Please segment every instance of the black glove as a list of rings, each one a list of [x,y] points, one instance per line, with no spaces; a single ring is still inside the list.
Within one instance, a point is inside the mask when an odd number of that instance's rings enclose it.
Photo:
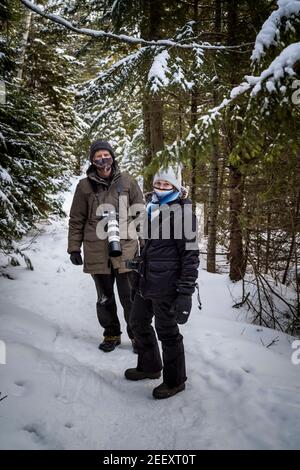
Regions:
[[[72,252],[70,255],[70,261],[75,265],[82,265],[83,263],[82,259],[81,254],[80,252]]]
[[[185,324],[188,320],[191,311],[192,303],[192,299],[191,295],[187,294],[178,294],[178,295],[172,306],[171,310],[175,312],[176,320],[178,324]]]

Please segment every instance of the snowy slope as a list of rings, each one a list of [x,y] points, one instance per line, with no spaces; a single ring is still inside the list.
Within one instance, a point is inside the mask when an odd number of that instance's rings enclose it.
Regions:
[[[136,366],[136,356],[132,353],[129,340],[124,332],[122,345],[112,353],[105,354],[97,349],[101,333],[96,319],[95,308],[96,295],[92,279],[70,263],[66,250],[67,219],[42,226],[44,230],[26,252],[32,259],[35,269],[31,272],[22,268],[11,268],[16,280],[0,279],[0,339],[5,341],[7,346],[7,365],[0,365],[0,392],[8,397],[0,402],[0,449],[251,449],[300,448],[300,367],[291,363],[291,337],[271,330],[248,324],[241,312],[231,308],[233,295],[238,296],[239,285],[232,286],[225,275],[212,275],[201,269],[199,274],[203,311],[198,311],[195,298],[193,313],[187,325],[181,326],[185,341],[188,378],[186,391],[168,400],[154,401],[151,394],[152,390],[160,381],[127,382],[123,377],[124,369]],[[71,201],[73,187],[66,199],[66,209]],[[280,340],[267,348],[276,336]]]

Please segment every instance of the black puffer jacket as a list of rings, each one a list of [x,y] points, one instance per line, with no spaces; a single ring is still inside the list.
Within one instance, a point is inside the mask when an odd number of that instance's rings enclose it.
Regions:
[[[178,293],[193,294],[198,274],[199,258],[199,251],[197,241],[197,223],[195,215],[192,212],[192,205],[190,200],[186,199],[178,199],[168,204],[170,210],[168,220],[164,219],[164,224],[170,222],[170,235],[169,239],[163,239],[161,235],[162,227],[162,218],[159,219],[159,231],[154,238],[153,233],[149,233],[153,225],[148,216],[148,238],[142,251],[141,255],[143,262],[141,272],[141,277],[139,283],[139,291],[144,298],[162,299],[174,296]],[[188,228],[184,228],[184,221],[186,221]],[[182,230],[182,234],[180,234],[180,226]]]

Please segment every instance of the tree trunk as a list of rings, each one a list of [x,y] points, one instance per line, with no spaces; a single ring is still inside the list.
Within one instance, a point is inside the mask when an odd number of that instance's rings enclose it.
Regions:
[[[208,235],[208,203],[205,201],[203,205],[204,219],[204,233],[203,233],[206,238]]]
[[[215,0],[215,32],[221,32],[222,28],[222,0]]]
[[[196,182],[197,160],[197,151],[194,145],[191,150],[191,178],[190,182],[191,190],[190,194],[192,203],[192,207],[195,212],[196,205]],[[198,94],[198,89],[195,85],[192,90],[191,97],[191,129],[196,125],[197,121]],[[199,0],[194,0],[193,5],[193,20],[196,22],[194,27],[195,33],[197,33],[198,9]]]
[[[220,173],[219,177],[218,188],[218,200],[217,204],[218,210],[219,210],[221,203],[224,188],[225,172],[227,164],[227,154],[226,156],[225,152],[220,152],[220,156],[221,160],[219,173]]]
[[[163,127],[163,104],[160,95],[153,95],[146,90],[145,89],[143,100],[143,121],[144,143],[144,168],[147,168],[151,164],[152,160],[157,152],[163,149],[164,142]],[[147,173],[144,176],[144,191],[150,191],[152,187],[152,177],[154,176]]]
[[[26,8],[25,12],[24,25],[24,31],[23,31],[21,43],[20,48],[20,58],[18,63],[17,74],[17,78],[21,81],[23,77],[23,74],[25,62],[25,58],[26,50],[28,43],[28,39],[30,31],[32,15],[32,10],[30,10]],[[34,0],[31,2],[34,3]]]
[[[219,148],[217,139],[218,139],[217,135],[213,135],[212,138],[213,144],[213,148],[210,162],[209,177],[209,188],[208,211],[208,233],[207,256],[207,271],[214,273],[216,272],[216,250],[217,228],[217,220],[218,208],[217,204],[218,200],[218,163],[220,156]]]
[[[298,192],[294,213],[292,216],[292,233],[289,252],[287,259],[286,265],[282,281],[282,284],[286,284],[289,271],[290,265],[292,261],[292,258],[295,247],[297,228],[296,229],[297,223],[298,218],[299,220],[300,202],[300,191],[298,191]]]
[[[218,168],[220,156],[219,141],[218,133],[213,131],[212,138],[212,150],[209,167],[209,186],[208,209],[208,233],[207,256],[207,271],[214,273],[216,272],[216,253],[217,231],[218,200]],[[215,5],[215,32],[221,32],[221,5],[220,0],[216,0]],[[216,106],[218,102],[218,95],[216,89],[213,93],[213,98],[214,106]]]
[[[152,153],[151,150],[151,136],[150,121],[149,100],[149,96],[145,90],[143,98],[143,122],[144,144],[144,166],[146,169],[151,162]],[[151,188],[151,179],[150,175],[146,173],[144,176],[144,191],[149,191]]]
[[[162,101],[160,96],[155,94],[156,95],[150,95],[149,105],[150,123],[151,145],[151,149],[152,157],[154,157],[157,152],[163,149],[163,144],[164,140],[163,133],[163,106]]]
[[[237,281],[243,278],[245,271],[245,267],[243,247],[242,226],[241,228],[240,218],[242,210],[243,200],[243,179],[239,169],[230,164],[230,191],[229,214],[230,236],[230,245],[229,249],[230,261],[230,280]],[[227,0],[228,22],[228,41],[229,45],[234,45],[238,42],[236,33],[237,33],[239,26],[239,0]],[[230,81],[233,87],[238,81],[236,63],[236,58],[235,55],[232,59],[232,64],[230,76]],[[234,148],[234,142],[238,137],[240,131],[239,127],[239,123],[237,123],[231,134],[231,148]]]
[[[245,273],[242,232],[239,218],[241,213],[243,201],[243,178],[239,170],[233,166],[230,166],[230,203],[229,213],[230,235],[229,257],[230,261],[230,279],[233,281],[237,281],[242,279]]]
[[[269,204],[268,206],[267,211],[267,230],[266,247],[265,266],[265,274],[268,274],[269,268],[270,253],[271,235],[271,209]]]
[[[157,152],[163,149],[164,142],[163,125],[163,104],[159,93],[153,94],[146,89],[146,83],[145,85],[143,103],[143,117],[144,121],[143,125],[144,131],[144,143],[145,147],[144,156],[144,169],[148,167]],[[161,0],[143,0],[144,21],[141,26],[142,37],[148,40],[157,40],[161,38],[161,15],[163,6]],[[144,179],[144,191],[150,191],[152,186],[152,175],[146,173]]]
[[[190,193],[192,204],[193,210],[195,210],[196,204],[196,186],[197,156],[197,150],[195,146],[193,146],[191,150],[191,183],[190,181],[191,187],[191,193]],[[191,128],[192,128],[196,125],[197,119],[197,113],[198,95],[198,91],[195,87],[192,92],[191,101]]]

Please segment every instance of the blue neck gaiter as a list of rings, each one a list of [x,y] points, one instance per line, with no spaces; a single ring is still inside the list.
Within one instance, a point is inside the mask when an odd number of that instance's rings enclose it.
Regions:
[[[147,210],[148,214],[151,214],[152,208],[155,207],[171,202],[177,199],[180,193],[178,190],[172,189],[168,191],[154,190],[151,201],[149,202],[147,206]]]

